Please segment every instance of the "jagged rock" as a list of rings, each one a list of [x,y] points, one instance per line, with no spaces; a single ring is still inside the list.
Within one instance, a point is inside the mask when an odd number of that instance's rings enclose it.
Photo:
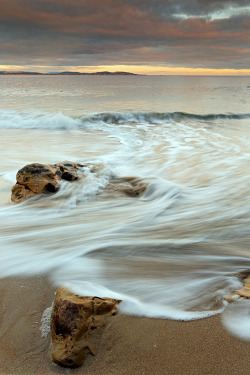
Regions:
[[[237,297],[250,298],[250,275],[248,275],[244,281],[244,287],[239,290],[226,297],[225,299],[227,302],[231,302],[235,301],[235,297]]]
[[[104,325],[105,321],[105,317],[117,314],[117,304],[122,301],[109,298],[87,297],[75,295],[66,288],[58,288],[52,310],[51,321],[52,355],[52,359],[56,364],[67,367],[78,367],[82,365],[87,357],[88,353],[95,354],[95,353],[89,342],[90,334],[97,328]]]
[[[69,162],[65,162],[52,165],[50,165],[35,163],[27,165],[18,171],[16,177],[17,182],[12,189],[11,200],[16,203],[21,202],[39,193],[47,191],[48,192],[55,192],[59,189],[58,180],[64,179],[70,181],[76,180],[78,177],[77,171],[83,165]]]
[[[139,179],[135,177],[126,177],[122,178],[116,178],[112,179],[110,183],[108,184],[107,189],[109,191],[113,191],[124,194],[128,196],[134,197],[138,197],[142,195],[146,190],[147,188],[147,184]]]

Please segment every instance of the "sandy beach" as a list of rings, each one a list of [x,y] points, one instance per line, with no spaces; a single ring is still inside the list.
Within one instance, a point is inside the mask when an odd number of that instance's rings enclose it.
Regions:
[[[92,343],[96,350],[97,354],[89,357],[81,368],[70,370],[56,366],[50,360],[50,337],[42,339],[40,328],[43,311],[52,304],[55,290],[44,275],[27,278],[11,278],[1,280],[0,285],[1,306],[0,345],[0,375],[26,375],[41,374],[46,375],[71,373],[76,374],[103,375],[114,374],[118,375],[129,374],[148,375],[169,374],[182,375],[219,374],[246,375],[249,370],[249,362],[250,350],[249,343],[233,337],[222,326],[220,316],[189,322],[182,322],[167,320],[142,318],[120,314],[109,319],[105,328],[92,336]]]

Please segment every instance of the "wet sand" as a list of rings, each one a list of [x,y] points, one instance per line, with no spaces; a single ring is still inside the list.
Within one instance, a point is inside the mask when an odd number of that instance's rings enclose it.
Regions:
[[[61,368],[51,363],[50,356],[50,338],[42,339],[40,330],[42,313],[52,303],[55,291],[45,276],[36,276],[28,278],[12,278],[0,280],[0,375],[27,375],[42,374],[46,375],[71,373],[76,374],[103,375],[113,374],[118,375],[157,375],[161,374],[178,375],[217,375],[247,375],[249,370],[250,346],[248,342],[242,341],[230,335],[221,325],[220,316],[189,322],[179,322],[175,321],[134,317],[121,314],[111,318],[104,329],[92,337],[92,343],[95,347],[97,352],[96,356],[89,356],[82,368],[71,370]]]

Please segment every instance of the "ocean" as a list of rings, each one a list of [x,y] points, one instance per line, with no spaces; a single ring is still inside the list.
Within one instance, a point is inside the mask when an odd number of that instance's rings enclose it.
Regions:
[[[67,286],[79,294],[121,298],[120,312],[134,315],[181,320],[194,320],[220,313],[225,326],[235,335],[250,341],[250,304],[247,300],[227,305],[223,298],[243,286],[237,275],[250,268],[250,77],[153,76],[0,76],[0,277],[46,274],[55,286]],[[65,160],[93,164],[100,163],[105,166],[98,174],[89,173],[88,168],[84,170],[86,177],[74,183],[63,181],[58,192],[54,194],[38,196],[20,204],[13,204],[10,199],[12,186],[16,183],[16,172],[25,165],[33,162],[54,164]],[[105,189],[113,175],[121,177],[137,177],[147,184],[146,192],[138,198],[115,193],[105,195]]]

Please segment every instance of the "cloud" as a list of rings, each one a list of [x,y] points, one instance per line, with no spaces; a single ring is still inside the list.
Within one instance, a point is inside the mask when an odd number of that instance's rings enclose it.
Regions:
[[[65,0],[14,0],[0,3],[0,35],[1,63],[5,65],[25,65],[29,64],[60,65],[87,65],[134,64],[138,65],[153,64],[157,66],[165,65],[204,68],[230,68],[241,69],[249,67],[250,45],[250,13],[247,9],[250,1],[210,0],[212,1],[198,0],[177,1],[169,0]],[[220,13],[220,17],[211,16]]]

